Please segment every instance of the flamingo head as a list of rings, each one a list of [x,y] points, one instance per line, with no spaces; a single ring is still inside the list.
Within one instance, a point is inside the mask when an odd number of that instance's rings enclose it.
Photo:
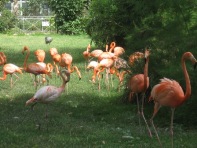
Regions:
[[[146,63],[148,56],[149,58],[150,53],[150,49],[146,48],[145,51],[144,57],[145,59],[145,63]]]
[[[192,63],[194,67],[194,70],[197,66],[197,60],[196,59],[191,52],[185,52],[182,57],[182,59],[189,59]]]
[[[29,47],[25,46],[24,46],[22,50],[23,55],[26,50],[29,51]]]
[[[64,69],[62,70],[61,70],[60,74],[64,81],[65,82],[69,82],[70,80],[70,72],[68,70]]]
[[[33,97],[27,101],[26,102],[26,106],[30,105],[31,104],[36,102],[37,100],[37,99]]]

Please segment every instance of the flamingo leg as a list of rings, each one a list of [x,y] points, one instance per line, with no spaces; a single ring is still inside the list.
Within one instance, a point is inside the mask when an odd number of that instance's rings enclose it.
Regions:
[[[16,78],[18,78],[14,81],[13,86],[19,78],[15,73],[13,73]]]
[[[147,122],[145,117],[144,114],[144,103],[145,93],[143,93],[142,97],[142,101],[141,114],[145,122],[147,129],[149,133],[150,137],[152,137],[152,134]]]
[[[153,119],[156,115],[161,106],[159,103],[155,102],[154,111],[152,116],[150,120],[151,123],[154,129],[156,136],[161,147],[162,147],[162,145],[157,131],[154,125]]]
[[[141,129],[141,121],[140,116],[141,118],[140,114],[141,116],[139,103],[138,94],[136,93],[137,102],[138,114],[139,121],[140,131]]]
[[[12,73],[10,79],[10,85],[12,89],[13,85],[13,83],[12,80],[13,82],[12,77]]]
[[[171,123],[170,128],[171,136],[172,144],[172,148],[173,148],[174,143],[173,136],[173,124],[174,114],[175,108],[172,108],[171,111],[172,111],[171,118]]]

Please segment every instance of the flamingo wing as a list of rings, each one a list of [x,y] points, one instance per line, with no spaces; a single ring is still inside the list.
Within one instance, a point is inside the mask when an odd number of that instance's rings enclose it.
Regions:
[[[160,104],[164,106],[168,106],[175,107],[183,103],[184,92],[183,92],[182,88],[179,83],[174,80],[166,79],[168,78],[164,78],[162,79],[161,79],[160,83],[154,86],[152,91],[151,93],[151,97],[154,101],[159,103]]]

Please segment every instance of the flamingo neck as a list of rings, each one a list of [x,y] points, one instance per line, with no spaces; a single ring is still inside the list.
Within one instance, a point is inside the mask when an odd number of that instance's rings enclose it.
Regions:
[[[5,80],[7,76],[6,72],[4,70],[3,72],[3,77],[0,77],[0,80]]]
[[[27,67],[27,63],[26,65],[27,61],[27,60],[29,56],[30,52],[27,48],[27,52],[24,62],[24,69],[25,71]]]
[[[186,91],[184,97],[185,100],[189,98],[191,94],[191,89],[190,80],[186,67],[185,63],[185,59],[186,58],[182,57],[181,62],[182,67],[185,79],[186,83]]]
[[[148,86],[147,85],[148,69],[149,57],[149,56],[146,58],[146,61],[144,69],[144,90],[145,92]]]

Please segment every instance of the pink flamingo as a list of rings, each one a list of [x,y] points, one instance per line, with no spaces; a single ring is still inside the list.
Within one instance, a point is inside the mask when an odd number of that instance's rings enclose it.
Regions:
[[[15,83],[19,77],[15,74],[16,72],[22,74],[22,68],[20,68],[17,66],[13,64],[9,63],[10,64],[5,64],[3,67],[3,77],[0,77],[0,80],[5,80],[8,74],[10,74],[11,75],[10,79],[10,83],[11,87],[12,88],[14,83]],[[12,74],[13,74],[17,77],[16,81],[13,83],[12,79]]]
[[[151,92],[150,100],[154,100],[155,105],[154,106],[154,111],[152,116],[150,120],[154,129],[155,132],[158,140],[161,146],[162,146],[156,129],[153,122],[153,118],[155,117],[161,106],[166,106],[171,107],[171,112],[172,110],[171,116],[170,133],[171,131],[172,146],[173,148],[173,121],[175,108],[181,105],[190,97],[191,93],[191,86],[189,76],[186,68],[185,61],[185,60],[189,60],[193,63],[194,67],[194,69],[197,65],[197,61],[191,52],[186,52],[182,55],[181,62],[181,63],[185,79],[186,83],[186,90],[185,95],[182,88],[178,82],[174,80],[171,80],[167,78],[163,78],[160,83],[154,86]]]
[[[134,76],[130,78],[129,82],[129,86],[127,86],[131,89],[130,90],[129,100],[131,100],[133,94],[135,93],[137,98],[138,112],[139,116],[141,114],[146,124],[148,132],[149,132],[150,137],[152,137],[152,134],[149,127],[144,115],[144,103],[145,93],[147,89],[149,86],[148,68],[148,67],[150,51],[147,48],[145,51],[145,59],[146,61],[144,69],[144,74],[140,74],[134,75]],[[138,93],[143,93],[142,99],[142,103],[141,112],[140,112],[138,96]],[[139,125],[140,123],[140,116],[139,118]]]
[[[70,81],[70,72],[66,70],[62,70],[60,73],[60,75],[62,78],[62,85],[60,87],[56,87],[51,85],[47,86],[45,86],[41,88],[36,92],[32,98],[27,101],[26,102],[26,106],[32,104],[32,110],[33,108],[37,103],[41,103],[48,104],[57,100],[57,99],[62,93],[65,89],[66,84]],[[46,113],[46,119],[48,115],[47,114],[47,110]],[[40,130],[40,125],[39,128]]]

